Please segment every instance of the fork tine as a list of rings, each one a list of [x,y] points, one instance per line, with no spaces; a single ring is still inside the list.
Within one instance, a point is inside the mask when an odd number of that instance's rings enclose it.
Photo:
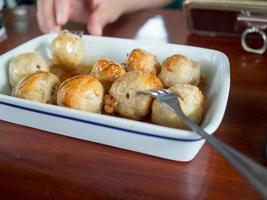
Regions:
[[[167,89],[163,89],[161,90],[165,92],[165,94],[168,94],[173,93],[169,90]]]
[[[158,90],[149,90],[149,93],[155,97],[156,97],[160,95],[160,91]]]
[[[141,90],[143,91],[139,91],[135,92],[139,95],[142,94],[146,94],[150,95],[155,96],[157,95],[156,91],[150,90]]]
[[[155,89],[153,90],[149,90],[137,91],[137,94],[148,94],[156,98],[160,96],[169,95],[167,94],[172,94],[174,93],[167,89]]]
[[[161,90],[157,90],[158,94],[161,95],[165,94],[164,90],[160,89]]]
[[[154,89],[152,90],[147,90],[151,93],[157,95],[159,94],[159,90]]]

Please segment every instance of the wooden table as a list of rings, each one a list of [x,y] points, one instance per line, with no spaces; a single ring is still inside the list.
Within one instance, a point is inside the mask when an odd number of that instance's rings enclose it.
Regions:
[[[208,144],[205,144],[195,159],[187,163],[175,162],[85,141],[57,135],[34,129],[5,122],[0,120],[0,199],[138,199],[262,199],[255,189],[220,155]],[[124,17],[114,24],[107,27],[104,32],[106,36],[143,39],[147,37],[146,29],[157,27],[161,30],[159,35],[153,35],[152,39],[204,47],[220,50],[228,55],[231,65],[231,89],[227,109],[222,123],[215,134],[217,138],[239,150],[248,156],[266,166],[267,162],[264,157],[264,153],[267,135],[267,56],[247,53],[243,51],[238,38],[214,37],[205,37],[190,35],[186,27],[185,16],[183,12],[160,10],[152,10],[133,14]],[[34,8],[22,7],[16,10],[5,10],[4,15],[9,39],[0,44],[0,52],[3,53],[32,38],[41,34],[36,23]],[[69,24],[67,28],[80,29],[80,25]]]

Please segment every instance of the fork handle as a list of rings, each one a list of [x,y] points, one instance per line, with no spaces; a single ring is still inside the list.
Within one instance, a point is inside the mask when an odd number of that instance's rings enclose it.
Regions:
[[[253,184],[257,190],[261,193],[263,197],[267,199],[267,169],[261,165],[246,156],[234,149],[228,145],[220,141],[213,136],[208,134],[203,130],[199,127],[197,126],[194,130],[198,132],[202,137],[206,139],[206,141],[218,150],[236,169]]]
[[[182,111],[180,107],[175,107],[175,108],[168,106],[170,105],[165,104],[168,108],[176,112],[183,122],[194,131],[204,138],[210,144],[224,156],[241,174],[249,180],[251,184],[255,186],[264,198],[267,199],[267,169],[261,165],[229,146],[229,145],[225,144],[214,137],[214,136],[210,135],[186,116],[185,115]]]

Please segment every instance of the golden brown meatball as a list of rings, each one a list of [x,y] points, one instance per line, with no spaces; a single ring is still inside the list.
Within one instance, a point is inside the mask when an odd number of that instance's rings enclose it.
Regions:
[[[59,86],[59,81],[57,77],[53,74],[48,72],[38,71],[20,80],[16,86],[12,91],[12,96],[13,96],[34,101],[43,103],[47,103],[56,104],[56,96],[57,90]]]
[[[52,67],[51,65],[50,72],[54,74],[59,78],[60,82],[62,82],[68,79],[77,75],[79,74],[75,71],[77,70],[72,71],[68,71],[64,70],[65,69],[58,65],[53,65]]]
[[[116,112],[125,117],[138,120],[141,119],[149,113],[151,108],[152,98],[146,95],[137,95],[136,92],[142,90],[159,89],[163,87],[161,82],[155,75],[151,74],[144,73],[136,71],[131,72],[127,72],[121,77],[115,80],[111,87],[109,91],[109,95],[106,95],[105,100],[105,106],[104,108],[106,112],[111,113]]]
[[[196,62],[187,57],[182,55],[177,54],[167,58],[163,63],[161,69],[161,73],[160,71],[159,77],[164,85],[166,87],[170,87],[178,83],[198,85],[200,81],[200,65]]]
[[[82,38],[80,36],[73,34],[68,31],[64,30],[54,39],[51,45],[52,57],[52,62],[53,64],[62,66],[65,70],[69,70],[71,71],[76,69],[77,67],[82,61],[84,57],[85,48],[84,45]]]
[[[104,90],[103,86],[102,85],[98,80],[93,77],[89,75],[79,75],[74,77],[73,77],[63,82],[60,86],[57,97],[57,103],[58,105],[72,108],[85,111],[99,113],[97,112],[101,112],[103,102]]]
[[[48,64],[44,58],[39,54],[35,52],[32,52],[28,53],[24,53],[20,55],[17,56],[10,61],[9,66],[9,80],[12,87],[13,87],[18,83],[20,79],[33,73],[40,70],[43,71],[49,71],[49,67]]]
[[[92,69],[93,66],[91,64],[85,63],[81,63],[83,64],[79,65],[75,71],[77,72],[77,74],[83,75],[87,75],[91,73]]]
[[[185,114],[187,116],[193,121],[196,123],[200,123],[201,122],[204,110],[204,97],[202,93],[197,86],[192,85],[188,84],[177,84],[168,89],[172,91],[176,94],[181,106],[181,108]],[[154,100],[152,106],[152,122],[158,124],[165,126],[177,128],[187,129],[187,127],[174,112],[170,111],[170,110],[160,103],[158,101]]]
[[[130,54],[126,65],[127,67],[127,71],[139,71],[147,73],[158,74],[160,70],[160,65],[155,55],[151,54],[148,52],[142,49],[134,49]]]
[[[125,71],[123,67],[118,63],[114,61],[107,59],[101,59],[97,61],[93,67],[92,72],[91,70],[91,75],[100,81],[103,85],[106,91],[108,91],[114,81],[119,77],[125,74]]]

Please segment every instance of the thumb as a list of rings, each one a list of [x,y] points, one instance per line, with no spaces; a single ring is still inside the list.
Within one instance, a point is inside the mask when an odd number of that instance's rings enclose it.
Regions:
[[[101,4],[103,0],[89,0],[89,4],[92,11],[93,10]]]
[[[94,13],[93,13],[89,16],[87,24],[87,29],[90,34],[100,36],[103,34],[103,29],[106,24],[106,22],[102,20],[100,20],[98,15]]]
[[[62,25],[66,24],[69,19],[70,13],[70,2],[71,4],[70,0],[56,0],[55,3],[55,5],[56,21],[58,25]]]
[[[103,28],[108,24],[113,22],[118,19],[121,14],[121,10],[112,6],[111,6],[107,3],[105,3],[110,1],[102,1],[92,12],[89,16],[87,23],[87,29],[91,35],[102,35],[103,33]]]

